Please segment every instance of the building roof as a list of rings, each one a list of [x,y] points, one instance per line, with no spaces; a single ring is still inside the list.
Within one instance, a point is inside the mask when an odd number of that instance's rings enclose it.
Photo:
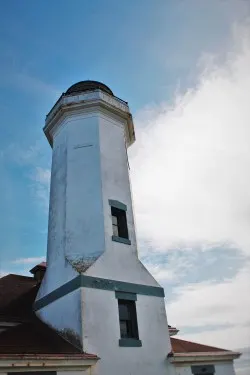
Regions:
[[[41,263],[32,268],[29,272],[33,274],[38,270],[40,269],[45,270],[46,270],[47,264],[46,262],[41,262]]]
[[[209,346],[193,342],[187,341],[181,339],[173,338],[171,336],[171,340],[172,350],[175,353],[190,353],[201,352],[199,353],[205,352],[203,353],[212,352],[229,352],[231,351],[227,350],[211,346]]]
[[[4,354],[18,354],[22,355],[33,354],[39,355],[44,354],[82,354],[80,349],[75,347],[64,339],[52,329],[35,317],[34,317],[28,321],[20,323],[16,326],[9,328],[0,334],[0,356]],[[97,357],[92,355],[86,355],[89,357]]]
[[[167,356],[171,363],[180,364],[188,363],[193,364],[197,362],[197,361],[201,363],[209,361],[215,362],[222,361],[228,360],[227,361],[236,359],[240,357],[241,353],[210,346],[188,341],[183,340],[170,337],[171,342],[172,350]]]
[[[109,87],[102,83],[97,81],[87,80],[85,81],[81,81],[73,85],[67,90],[65,94],[68,95],[79,93],[87,91],[91,91],[99,89],[113,96],[113,93]]]
[[[7,318],[8,320],[23,319],[27,320],[33,315],[32,304],[36,296],[39,287],[35,279],[31,277],[24,276],[12,274],[8,275],[0,279],[0,322]]]
[[[71,357],[91,359],[99,358],[93,354],[84,353],[78,348],[73,345],[60,336],[56,331],[44,323],[37,317],[33,311],[32,306],[36,296],[39,286],[34,278],[25,276],[10,274],[0,279],[0,327],[9,326],[0,333],[0,358],[3,357],[17,355],[23,356],[28,355],[53,355],[57,356],[67,355]]]
[[[10,274],[0,279],[0,358],[8,356],[40,356],[44,355],[49,356],[55,355],[56,357],[65,356],[88,359],[98,359],[97,355],[84,353],[77,347],[67,341],[54,330],[40,320],[33,311],[32,307],[40,285],[33,277],[22,276],[20,275]],[[233,352],[215,347],[200,344],[171,337],[172,353],[173,356],[201,354],[207,355],[215,353],[229,355]],[[31,271],[37,268],[46,268],[46,261],[31,269]],[[175,328],[168,326],[170,330]]]

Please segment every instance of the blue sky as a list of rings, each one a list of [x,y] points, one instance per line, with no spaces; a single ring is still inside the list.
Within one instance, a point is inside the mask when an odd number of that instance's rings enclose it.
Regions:
[[[50,150],[42,133],[45,116],[61,92],[66,90],[71,84],[80,80],[91,79],[101,80],[110,86],[117,95],[129,101],[133,113],[149,104],[172,100],[173,93],[178,86],[185,87],[185,82],[190,81],[198,59],[201,53],[217,50],[226,43],[234,14],[234,9],[218,3],[214,13],[216,0],[209,3],[202,1],[165,1],[157,0],[152,7],[152,1],[136,1],[132,3],[112,1],[100,1],[86,2],[74,0],[74,2],[64,1],[42,2],[24,1],[20,2],[9,1],[2,4],[0,37],[1,58],[0,65],[0,101],[2,121],[0,127],[1,134],[0,147],[5,156],[1,163],[2,186],[1,207],[2,246],[1,259],[2,264],[15,258],[38,256],[43,255],[46,247],[46,226],[47,218],[43,211],[39,210],[32,194],[32,183],[29,179],[34,163],[39,162],[40,167],[48,167],[50,162]],[[36,150],[28,159],[24,152],[36,146],[40,149],[35,156]]]
[[[1,183],[0,208],[1,240],[0,273],[13,272],[24,273],[45,255],[46,249],[48,196],[51,150],[42,132],[45,116],[61,93],[77,81],[88,79],[100,80],[110,86],[116,95],[127,101],[135,118],[137,142],[130,151],[132,180],[141,258],[164,285],[168,296],[170,323],[179,325],[187,338],[205,340],[208,344],[223,345],[229,333],[235,335],[236,347],[247,347],[249,343],[246,338],[249,320],[233,308],[224,322],[220,315],[215,315],[214,320],[196,318],[195,325],[192,317],[197,309],[196,305],[183,317],[176,313],[181,303],[185,311],[185,296],[192,295],[201,290],[208,295],[209,307],[220,302],[213,300],[213,289],[215,285],[231,300],[224,290],[243,290],[249,280],[245,274],[249,259],[248,220],[243,208],[249,205],[249,177],[247,173],[250,159],[244,137],[240,138],[236,148],[232,143],[239,131],[230,121],[241,113],[242,134],[249,134],[245,126],[249,121],[248,105],[240,97],[245,98],[250,91],[244,68],[249,62],[247,36],[245,50],[239,46],[248,27],[243,27],[250,15],[249,2],[242,0],[156,0],[115,1],[111,0],[37,2],[25,0],[19,2],[10,0],[1,4],[0,25],[0,108],[1,112],[0,133],[0,179]],[[154,207],[161,207],[163,201],[168,217],[162,220],[166,227],[152,226],[152,220],[164,214]],[[220,311],[228,311],[228,302],[224,301]],[[244,321],[243,327],[236,325],[235,320]],[[162,201],[153,204],[158,195]],[[214,127],[205,122],[209,118]],[[211,334],[218,342],[211,342]],[[157,183],[163,174],[165,179]]]

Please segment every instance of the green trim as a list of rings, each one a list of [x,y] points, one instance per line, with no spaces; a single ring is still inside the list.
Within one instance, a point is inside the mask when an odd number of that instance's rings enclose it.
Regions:
[[[109,199],[109,205],[118,209],[120,209],[124,211],[127,211],[127,206],[121,202],[117,201],[118,200],[113,200]]]
[[[131,241],[129,239],[117,236],[112,235],[112,241],[113,241],[129,245],[131,245]]]
[[[114,291],[120,292],[124,292],[138,294],[155,296],[160,297],[164,297],[164,289],[160,287],[149,286],[145,285],[125,282],[113,280],[94,277],[89,276],[81,275],[81,286],[84,287],[99,289]]]
[[[142,343],[141,340],[137,339],[129,338],[123,338],[119,340],[119,346],[122,347],[142,347]]]
[[[118,291],[115,292],[115,296],[117,299],[126,300],[137,301],[137,295],[135,293],[121,292],[116,292]]]
[[[81,287],[98,289],[111,291],[118,292],[123,292],[151,296],[160,297],[164,297],[164,290],[162,287],[158,287],[131,283],[113,280],[100,278],[89,276],[84,275],[80,275],[58,288],[44,297],[34,303],[34,310],[38,310],[46,306],[60,298],[74,291]]]
[[[80,287],[81,280],[81,276],[80,275],[63,285],[53,291],[35,302],[33,306],[35,311],[40,309],[44,307],[62,297],[76,290]]]

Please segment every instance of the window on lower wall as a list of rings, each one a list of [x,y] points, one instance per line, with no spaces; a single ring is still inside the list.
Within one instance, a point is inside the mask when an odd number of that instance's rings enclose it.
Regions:
[[[120,329],[120,335],[119,346],[124,347],[141,347],[143,343],[139,339],[136,308],[137,294],[128,292],[123,292],[115,291],[115,295],[118,301],[118,306]]]
[[[191,370],[193,375],[214,375],[215,373],[215,369],[214,365],[193,365],[195,366],[191,366]]]
[[[120,329],[121,338],[128,338],[139,339],[138,332],[137,320],[136,311],[135,301],[125,300],[119,299],[118,302],[119,311]]]
[[[55,371],[27,371],[25,372],[9,372],[6,374],[11,375],[55,375],[58,373]]]

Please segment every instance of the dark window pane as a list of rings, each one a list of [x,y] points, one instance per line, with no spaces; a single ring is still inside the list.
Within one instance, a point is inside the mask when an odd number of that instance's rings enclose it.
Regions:
[[[123,212],[123,215],[120,216],[119,221],[119,227],[118,225],[119,232],[119,236],[123,238],[127,238],[128,240],[128,232],[127,225],[126,214],[127,213]]]
[[[113,207],[111,207],[112,221],[113,229],[113,233],[116,237],[117,236],[128,239],[128,231],[127,224],[126,211]]]
[[[119,315],[121,320],[129,320],[129,311],[128,304],[120,303],[119,306]]]
[[[128,336],[128,332],[127,321],[121,320],[120,323],[120,328],[121,338],[127,338]]]
[[[138,328],[137,323],[136,308],[135,301],[125,300],[118,300],[119,316],[120,324],[121,338],[134,338],[138,339]]]

